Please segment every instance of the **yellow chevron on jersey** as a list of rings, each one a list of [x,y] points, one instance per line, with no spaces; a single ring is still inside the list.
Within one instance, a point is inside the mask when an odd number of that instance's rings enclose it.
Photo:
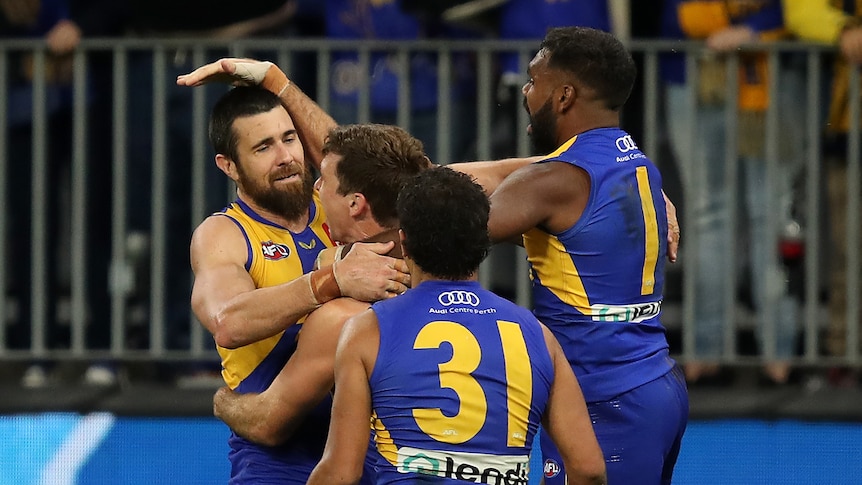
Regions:
[[[554,236],[535,227],[523,235],[524,247],[535,274],[543,286],[553,293],[559,300],[573,307],[585,315],[591,315],[592,313],[590,301],[582,280],[572,258],[567,252],[563,244]]]
[[[245,267],[255,284],[256,288],[270,287],[289,282],[310,271],[319,251],[334,244],[329,236],[324,214],[316,190],[310,210],[311,217],[305,229],[300,233],[295,233],[262,217],[239,199],[217,214],[228,217],[240,228],[246,240],[248,254]],[[222,359],[222,375],[227,385],[234,389],[247,378],[267,359],[267,365],[280,368],[289,359],[289,354],[270,357],[282,338],[295,338],[295,330],[286,335],[282,332],[257,342],[235,349],[216,347]],[[253,387],[263,386],[262,391],[269,385],[267,381]]]
[[[542,160],[555,159],[561,154],[565,152],[574,144],[578,137],[578,135],[575,135],[563,144],[557,149],[553,152],[543,158]]]
[[[373,436],[378,452],[388,461],[395,466],[397,462],[398,449],[385,425],[378,417],[375,411],[372,411],[371,426],[373,432]]]

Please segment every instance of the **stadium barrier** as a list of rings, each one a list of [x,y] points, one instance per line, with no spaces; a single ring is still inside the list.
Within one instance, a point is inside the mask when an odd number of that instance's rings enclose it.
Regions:
[[[85,39],[66,65],[52,58],[41,40],[5,40],[0,46],[0,200],[7,201],[0,212],[0,296],[0,359],[22,361],[35,359],[148,361],[216,359],[212,343],[187,306],[191,279],[187,261],[189,234],[205,216],[232,198],[232,188],[214,166],[205,131],[210,104],[226,87],[176,88],[174,76],[225,55],[273,60],[326,109],[334,107],[330,81],[343,74],[331,62],[342,52],[354,52],[358,73],[374,71],[374,53],[388,52],[387,62],[401,80],[394,121],[409,130],[415,129],[412,69],[419,55],[431,59],[437,76],[433,159],[444,164],[461,158],[486,159],[496,157],[501,100],[498,96],[497,59],[502,52],[517,53],[523,73],[538,43],[499,41],[346,41],[303,39],[247,39],[227,43],[206,39]],[[847,345],[844,354],[826,355],[823,340],[829,323],[826,309],[828,249],[823,173],[822,134],[828,87],[826,72],[834,49],[810,44],[780,42],[746,47],[729,57],[723,68],[727,79],[736,79],[741,56],[760,51],[774,75],[767,78],[770,92],[781,93],[787,86],[782,67],[791,56],[803,82],[794,107],[805,151],[791,160],[783,156],[781,122],[791,115],[776,101],[765,109],[762,144],[768,176],[788,179],[788,206],[766,208],[770,267],[778,269],[775,285],[795,285],[802,308],[799,351],[793,363],[808,366],[860,366],[859,345]],[[668,266],[664,312],[674,354],[683,361],[697,359],[693,295],[698,267],[693,249],[698,236],[693,193],[703,190],[702,175],[682,176],[668,146],[667,119],[679,114],[666,112],[659,66],[663,54],[684,53],[691,86],[696,84],[703,47],[700,43],[636,40],[630,43],[640,68],[640,81],[623,117],[623,126],[633,132],[641,149],[664,170],[667,193],[678,203],[683,231],[681,262]],[[725,342],[721,362],[732,365],[757,365],[776,356],[775,301],[754,312],[741,296],[747,287],[738,247],[728,245],[720,255],[725,273],[738,289],[720,303],[732,309],[724,323]],[[859,296],[860,120],[858,103],[850,103],[850,135],[846,141],[848,176],[847,265],[845,341],[859,342]],[[520,248],[497,248],[481,270],[482,281],[526,306],[530,304],[528,269]],[[725,127],[731,136],[724,148],[730,198],[731,241],[752,228],[740,223],[737,177],[740,169],[740,128],[746,128],[736,109],[724,108]],[[455,154],[450,128],[456,124],[456,107],[475,107],[474,140],[469,151]],[[350,80],[358,91],[355,109],[359,123],[375,120],[370,78],[359,74]],[[512,111],[513,155],[529,155],[528,118],[516,98]],[[735,344],[762,317],[766,334],[761,352],[749,352]],[[737,83],[722,84],[726,108],[741,97]],[[849,99],[859,99],[859,71],[848,72]],[[467,79],[479,87],[458,98],[467,65]],[[693,88],[685,106],[691,116],[699,109]]]

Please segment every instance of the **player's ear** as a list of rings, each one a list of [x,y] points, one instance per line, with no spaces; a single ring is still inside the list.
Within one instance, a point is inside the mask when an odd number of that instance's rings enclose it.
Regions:
[[[230,178],[235,181],[239,178],[237,171],[236,163],[228,157],[222,154],[217,154],[215,157],[215,161],[218,168],[223,172]]]
[[[370,206],[365,196],[361,193],[357,192],[352,194],[349,208],[351,216],[356,217],[362,214],[367,210],[370,211]]]
[[[559,106],[559,111],[564,112],[568,110],[574,103],[578,94],[575,86],[570,84],[565,84],[560,88],[560,92],[558,96]]]
[[[399,243],[401,247],[402,255],[405,258],[410,257],[404,244],[406,238],[405,234],[402,229],[398,230],[399,239]]]

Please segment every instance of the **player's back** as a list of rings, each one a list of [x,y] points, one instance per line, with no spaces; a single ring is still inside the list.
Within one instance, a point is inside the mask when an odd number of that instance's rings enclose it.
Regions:
[[[373,305],[380,327],[380,347],[370,381],[378,457],[378,483],[409,482],[444,483],[458,481],[485,483],[527,483],[529,453],[546,404],[553,377],[553,367],[540,325],[530,312],[481,288],[477,282],[426,281],[397,298]]]
[[[332,244],[328,235],[319,201],[315,197],[307,227],[301,233],[294,233],[262,217],[239,199],[217,215],[229,218],[239,227],[246,241],[248,255],[245,267],[258,289],[288,282],[311,270],[319,252]],[[285,444],[275,447],[257,445],[235,434],[231,434],[229,457],[232,467],[230,484],[256,483],[304,483],[322,453],[329,422],[331,399],[327,399],[306,416],[293,435]],[[296,349],[296,339],[302,324],[297,324],[271,337],[234,349],[218,348],[222,361],[222,374],[228,386],[240,393],[265,391]]]
[[[579,134],[558,149],[548,160],[572,164],[586,171],[590,178],[590,194],[581,218],[571,227],[554,235],[537,227],[524,235],[524,243],[532,269],[534,303],[536,316],[551,329],[561,344],[580,382],[587,401],[604,400],[656,378],[669,371],[674,363],[668,358],[665,331],[659,320],[662,301],[667,224],[659,170],[637,147],[630,135],[618,128],[601,128]]]

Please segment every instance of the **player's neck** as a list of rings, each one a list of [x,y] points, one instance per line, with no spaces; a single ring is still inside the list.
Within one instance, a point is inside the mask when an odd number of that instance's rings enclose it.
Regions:
[[[354,240],[361,241],[370,239],[390,229],[379,225],[374,219],[369,218],[361,221],[357,221],[356,226],[357,236]]]
[[[558,138],[560,138],[560,144],[564,143],[576,135],[595,129],[613,127],[618,127],[620,123],[619,112],[605,109],[596,109],[586,113],[582,112],[568,118],[560,121],[558,125]]]
[[[431,281],[454,281],[452,280],[447,280],[431,274],[424,271],[410,259],[404,259],[407,262],[411,278],[411,287],[416,287],[421,283]],[[474,273],[467,278],[462,280],[454,280],[458,282],[469,281],[478,281],[478,273]]]
[[[290,219],[282,215],[269,210],[261,206],[246,195],[238,192],[238,198],[249,207],[258,215],[269,221],[285,228],[294,233],[299,233],[305,230],[309,220],[310,213],[308,208],[298,217]]]

